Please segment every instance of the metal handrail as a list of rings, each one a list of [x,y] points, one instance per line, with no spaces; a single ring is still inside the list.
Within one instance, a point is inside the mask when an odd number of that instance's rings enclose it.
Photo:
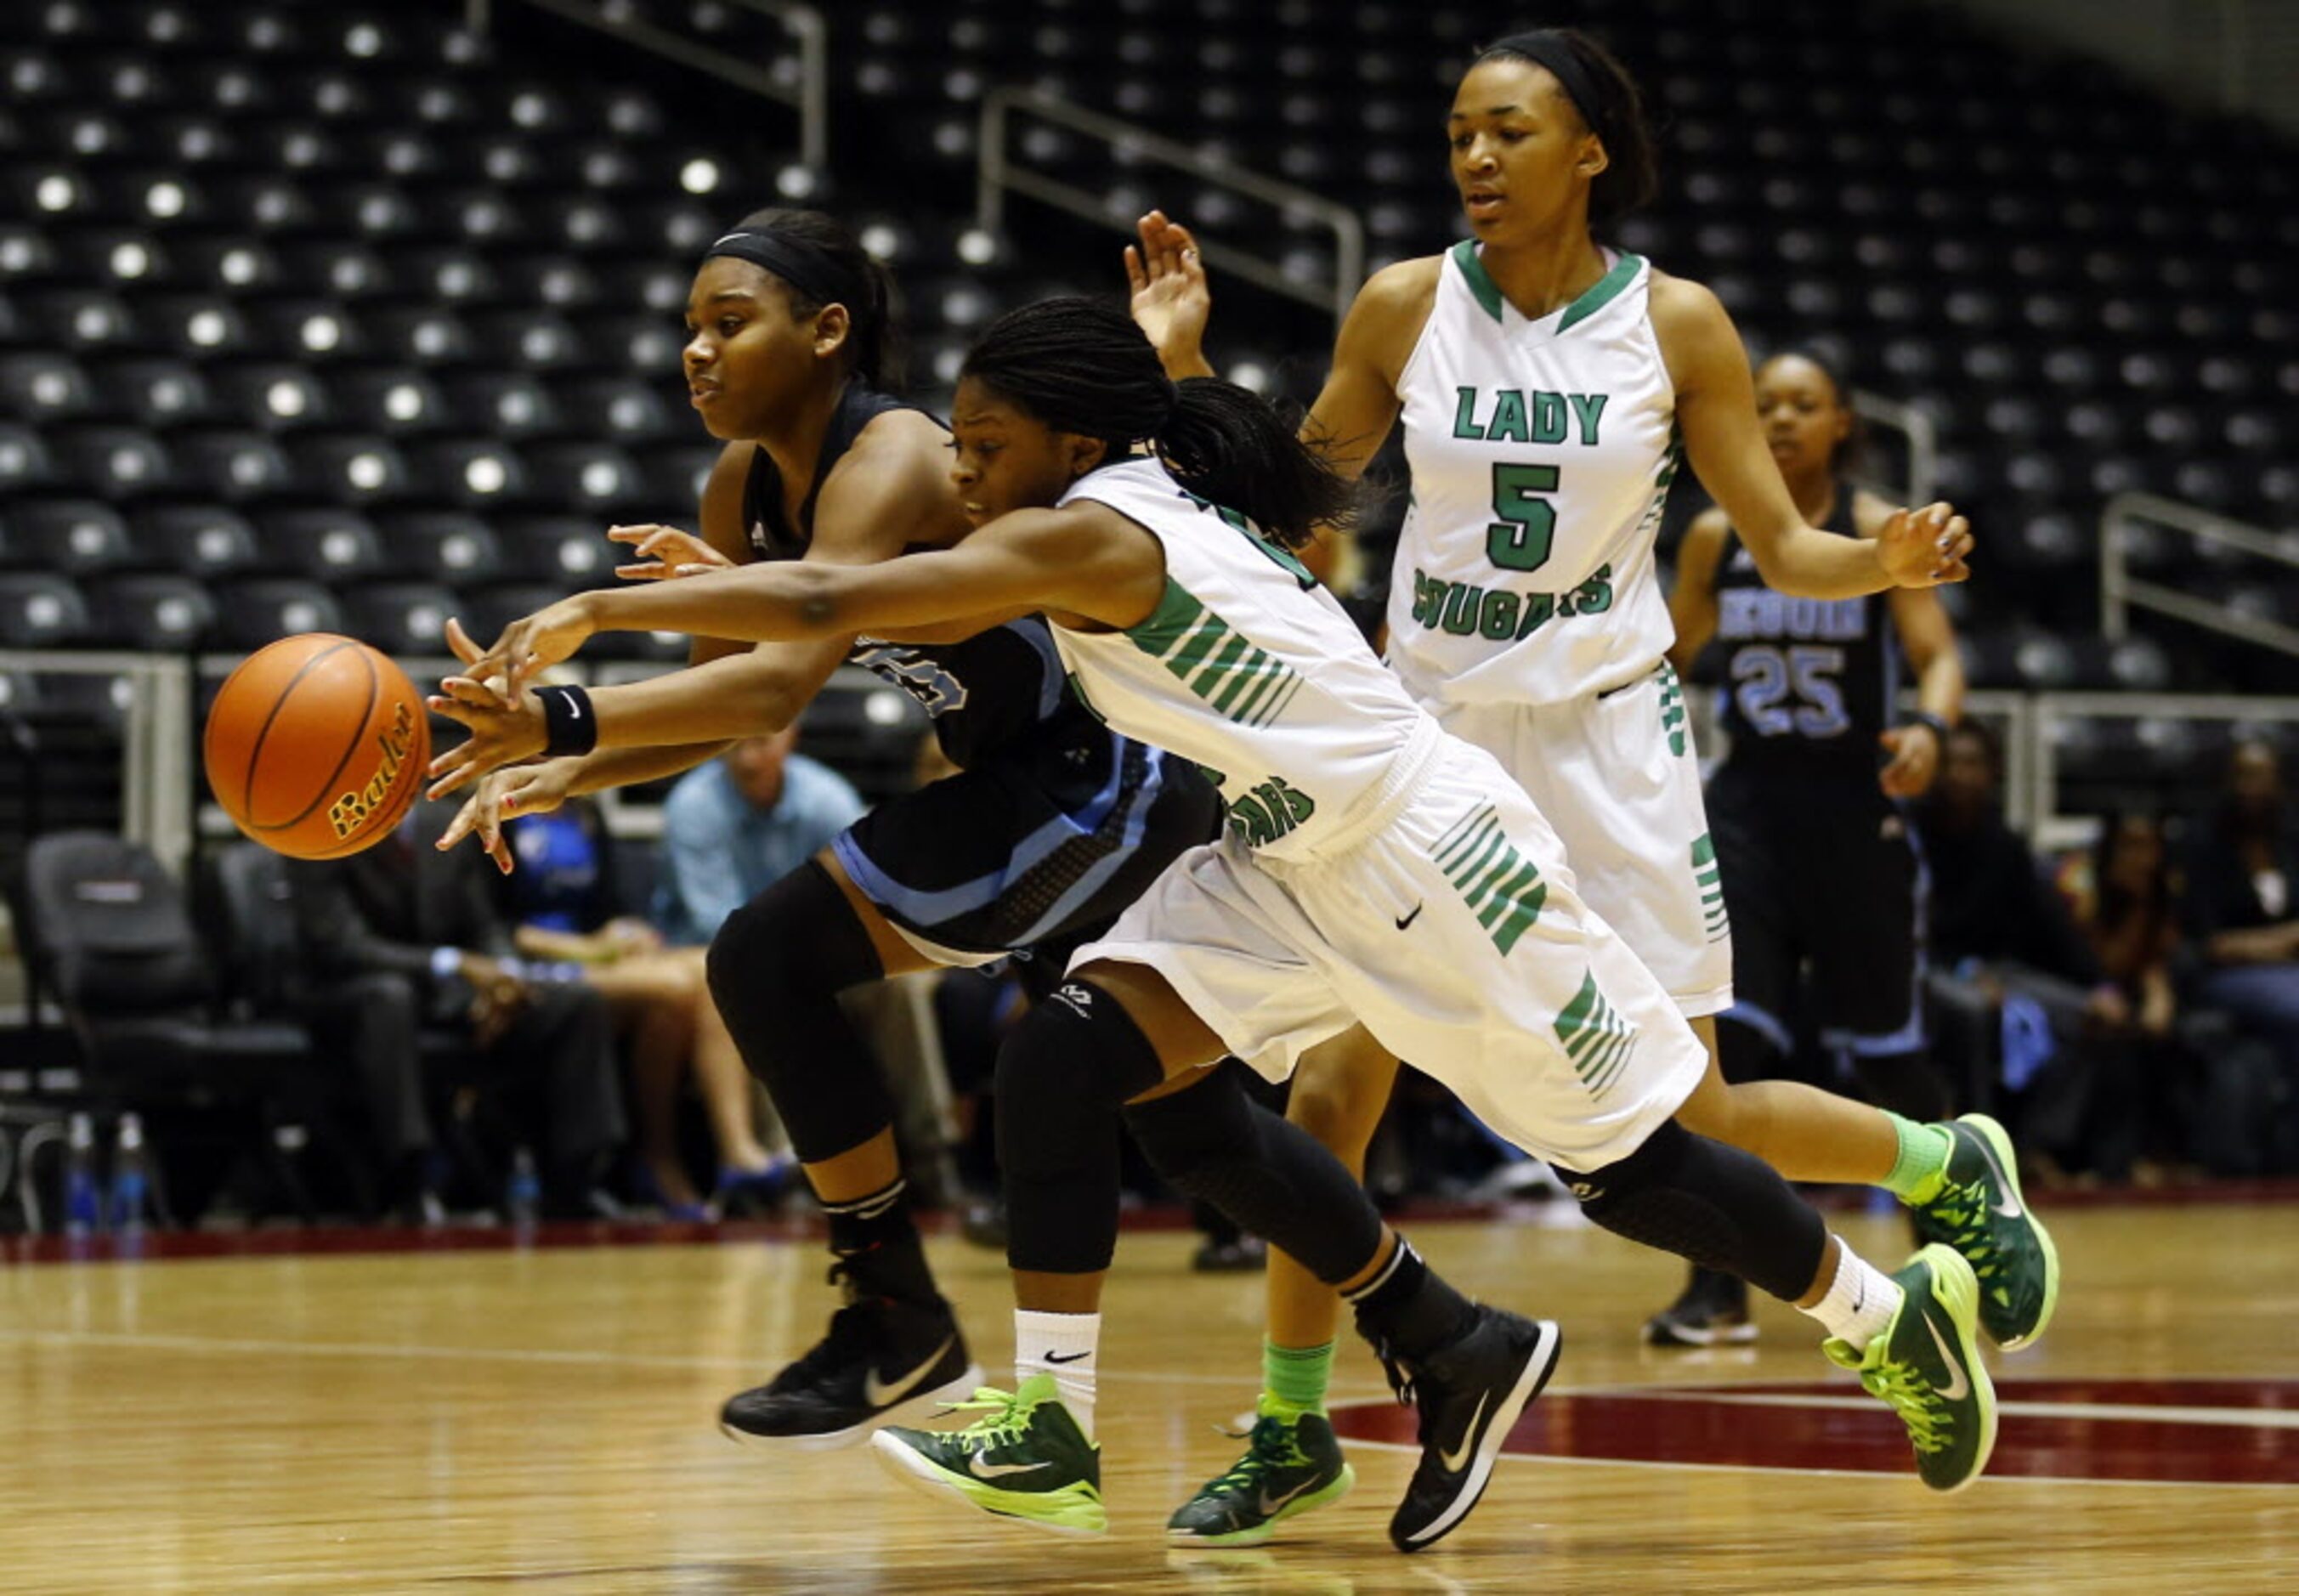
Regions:
[[[1904,484],[1874,481],[1870,484],[1908,505],[1922,505],[1933,500],[1938,477],[1938,426],[1928,411],[1867,391],[1855,390],[1852,396],[1854,411],[1863,422],[1897,431],[1906,439],[1908,450],[1908,478]]]
[[[566,20],[602,31],[677,63],[796,109],[801,123],[801,162],[812,170],[825,170],[827,160],[827,27],[820,10],[789,0],[723,0],[726,4],[762,14],[780,23],[800,45],[800,79],[794,87],[775,74],[730,54],[661,29],[633,16],[627,0],[602,0],[594,5],[575,0],[523,0]],[[488,32],[496,0],[465,0],[466,30],[478,36]]]
[[[985,95],[982,114],[976,220],[985,230],[996,231],[1003,223],[1005,195],[1010,190],[1123,232],[1133,230],[1134,218],[1113,216],[1100,197],[1074,185],[1016,165],[1008,158],[1007,136],[1012,112],[1019,111],[1104,141],[1122,155],[1155,161],[1329,228],[1335,241],[1334,270],[1331,283],[1303,284],[1278,262],[1236,246],[1206,241],[1199,245],[1208,262],[1274,292],[1331,312],[1338,328],[1364,278],[1365,251],[1364,225],[1350,208],[1306,188],[1264,175],[1232,162],[1208,157],[1175,140],[1112,117],[1091,112],[1034,89],[1001,86]]]
[[[2267,529],[2230,520],[2189,504],[2141,493],[2121,493],[2108,500],[2101,521],[2099,578],[2103,635],[2113,642],[2128,636],[2129,611],[2134,607],[2150,610],[2283,653],[2299,655],[2299,629],[2276,621],[2242,615],[2226,605],[2131,575],[2129,564],[2129,539],[2139,522],[2172,528],[2204,543],[2218,544],[2288,567],[2299,568],[2299,551]]]

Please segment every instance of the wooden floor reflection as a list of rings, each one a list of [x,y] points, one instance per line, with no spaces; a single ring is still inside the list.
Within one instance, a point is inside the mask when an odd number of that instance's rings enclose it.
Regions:
[[[1113,1534],[1084,1543],[950,1513],[884,1479],[863,1450],[782,1462],[730,1445],[713,1428],[717,1402],[808,1344],[834,1301],[817,1247],[765,1243],[17,1266],[0,1270],[1,1591],[112,1592],[528,1591],[549,1592],[1199,1592],[2253,1591],[2299,1588],[2299,1487],[2281,1484],[2133,1482],[2131,1459],[2173,1450],[2214,1481],[2287,1478],[2299,1417],[2299,1205],[2082,1209],[2055,1216],[2070,1284],[2047,1342],[1995,1367],[2017,1386],[2004,1444],[2048,1448],[2049,1459],[1947,1500],[1928,1496],[1910,1473],[1852,1473],[1877,1437],[1794,1313],[1767,1310],[1758,1347],[1729,1354],[1659,1355],[1637,1345],[1636,1326],[1676,1284],[1672,1265],[1571,1222],[1428,1225],[1415,1237],[1437,1264],[1481,1295],[1563,1319],[1567,1338],[1553,1409],[1529,1419],[1476,1517],[1439,1550],[1409,1559],[1389,1550],[1382,1527],[1410,1466],[1406,1451],[1357,1445],[1357,1492],[1259,1550],[1175,1559],[1161,1540],[1165,1514],[1236,1451],[1218,1430],[1250,1400],[1257,1367],[1258,1278],[1191,1275],[1186,1234],[1128,1234],[1108,1307],[1100,1422]],[[1000,1369],[1010,1348],[1004,1276],[996,1257],[938,1240],[934,1255],[987,1364]],[[1358,1434],[1382,1434],[1387,1391],[1371,1358],[1350,1347],[1336,1389]],[[1852,1218],[1841,1227],[1878,1257],[1905,1249],[1890,1222]],[[1734,1401],[1653,1387],[1726,1387]]]

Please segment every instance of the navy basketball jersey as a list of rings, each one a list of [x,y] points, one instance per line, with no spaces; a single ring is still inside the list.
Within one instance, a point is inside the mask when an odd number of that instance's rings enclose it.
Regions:
[[[1830,600],[1788,596],[1766,587],[1751,555],[1735,534],[1728,532],[1716,571],[1717,642],[1724,652],[1723,725],[1731,740],[1730,760],[1736,764],[1784,759],[1872,772],[1880,756],[1878,736],[1892,723],[1892,699],[1896,688],[1896,640],[1891,636],[1886,594]],[[1826,531],[1856,536],[1852,486],[1839,482]]]
[[[984,753],[1019,743],[1050,720],[1091,718],[1067,690],[1066,677],[1044,620],[1032,617],[1015,620],[957,644],[927,645],[858,637],[850,659],[913,697],[931,715],[942,748],[955,764],[966,769]],[[789,524],[780,472],[766,449],[756,449],[744,488],[743,520],[751,552],[758,560],[800,559],[810,543],[816,503],[823,482],[870,420],[885,411],[918,408],[854,381],[846,386],[822,443],[808,495],[800,507],[796,527]]]

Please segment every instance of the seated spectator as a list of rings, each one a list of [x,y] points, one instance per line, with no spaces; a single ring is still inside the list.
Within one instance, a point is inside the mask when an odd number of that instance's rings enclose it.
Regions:
[[[441,854],[435,846],[452,813],[444,807],[419,802],[391,838],[346,860],[292,863],[289,879],[296,930],[310,962],[315,1023],[350,1057],[366,1091],[375,1130],[399,1170],[398,1201],[411,1218],[436,1218],[439,1205],[428,1175],[433,1136],[420,1060],[422,1031],[444,1029],[469,1044],[482,1084],[519,1101],[511,1134],[543,1149],[544,1194],[547,1211],[577,1218],[611,1210],[598,1185],[626,1132],[605,1001],[589,987],[531,980],[520,969],[482,856],[469,850]]]
[[[2043,1154],[2041,1171],[2048,1175],[2054,1161],[2087,1163],[2082,1135],[2097,1060],[2085,1050],[2088,1039],[2130,1023],[2132,1005],[2106,974],[2060,894],[2048,883],[2024,840],[2005,825],[1999,805],[2000,765],[1994,739],[1978,722],[1965,722],[1948,733],[1938,777],[1917,814],[1930,877],[1928,948],[1933,968],[1927,983],[1946,1066],[1961,1056],[1982,1067],[1960,1100],[1986,1103],[1996,1081],[2020,1101],[2023,1145]]]
[[[2165,1165],[2187,1160],[2195,1062],[2179,1038],[2174,968],[2182,951],[2177,890],[2162,821],[2153,815],[2129,811],[2104,821],[2079,898],[2079,913],[2104,975],[2122,994],[2132,1018],[2102,1050],[2104,1066],[2083,1138],[2093,1168],[2108,1179],[2131,1175],[2144,1184],[2161,1184]]]
[[[777,1156],[759,1135],[752,1083],[708,992],[702,948],[670,948],[645,919],[619,912],[613,844],[594,803],[580,799],[550,813],[516,817],[507,827],[519,868],[503,880],[518,927],[513,938],[521,955],[551,963],[602,994],[623,1037],[633,1072],[637,1141],[652,1196],[677,1218],[703,1218],[709,1214],[680,1155],[677,1119],[681,1089],[692,1065],[708,1114],[718,1158],[718,1197],[733,1204],[769,1198],[795,1166],[784,1145]],[[779,1125],[772,1125],[768,1138],[780,1143]]]
[[[658,889],[655,921],[674,946],[706,947],[729,914],[819,851],[864,811],[865,804],[850,784],[829,768],[793,752],[799,733],[794,726],[779,733],[743,739],[720,759],[685,775],[674,787],[664,807],[664,877]]]
[[[2263,1084],[2257,1093],[2258,1166],[2256,1173],[2287,1166],[2299,1157],[2299,844],[2274,751],[2263,742],[2245,740],[2231,752],[2223,796],[2214,810],[2194,824],[2187,870],[2186,925],[2202,966],[2193,991],[2197,1003],[2226,1013],[2241,1031],[2272,1049],[2279,1082]]]

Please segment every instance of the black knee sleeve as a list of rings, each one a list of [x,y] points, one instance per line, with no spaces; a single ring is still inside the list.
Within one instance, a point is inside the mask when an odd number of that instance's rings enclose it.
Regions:
[[[1868,1100],[1876,1106],[1922,1124],[1949,1118],[1950,1103],[1946,1084],[1925,1049],[1920,1048],[1889,1054],[1849,1054],[1852,1069]]]
[[[802,1161],[819,1162],[856,1147],[892,1124],[892,1107],[881,1067],[836,1000],[842,990],[883,978],[883,966],[867,932],[834,881],[819,863],[811,860],[771,885],[726,919],[710,944],[706,966],[712,997],[751,1073],[765,1086]]]
[[[1364,1269],[1381,1245],[1382,1220],[1364,1189],[1333,1154],[1302,1130],[1252,1100],[1232,1072],[1224,1068],[1189,1089],[1126,1109],[1124,1118],[1154,1169],[1185,1195],[1210,1203],[1241,1227],[1289,1254],[1326,1284],[1334,1285]]]
[[[1090,984],[1070,982],[1039,1004],[1010,1032],[1000,1052],[995,1088],[997,1146],[1008,1214],[1008,1262],[1015,1269],[1062,1274],[1094,1273],[1108,1268],[1114,1255],[1118,1219],[1120,1169],[1119,1105],[1163,1080],[1163,1067],[1146,1037],[1117,1002]]]
[[[1692,1134],[1670,1120],[1627,1158],[1587,1175],[1557,1168],[1592,1222],[1626,1238],[1684,1258],[1697,1265],[1730,1273],[1782,1300],[1794,1301],[1811,1289],[1826,1246],[1826,1229],[1819,1216],[1777,1172],[1748,1153]]]

